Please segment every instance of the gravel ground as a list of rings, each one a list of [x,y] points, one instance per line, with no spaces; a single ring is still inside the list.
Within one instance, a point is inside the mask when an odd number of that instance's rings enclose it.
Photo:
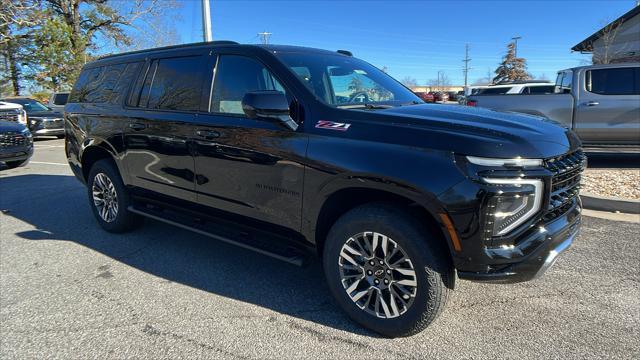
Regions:
[[[588,169],[583,175],[581,192],[603,196],[614,197],[629,199],[640,200],[640,169]]]

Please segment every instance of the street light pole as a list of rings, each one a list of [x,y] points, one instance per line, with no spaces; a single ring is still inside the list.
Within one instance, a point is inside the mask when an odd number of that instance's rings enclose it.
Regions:
[[[522,38],[521,36],[516,36],[511,39],[514,40],[514,55],[517,59],[517,50],[518,40]]]
[[[211,21],[210,4],[210,0],[202,0],[202,12],[203,34],[203,39],[205,42],[209,42],[213,41],[212,33],[211,28]]]

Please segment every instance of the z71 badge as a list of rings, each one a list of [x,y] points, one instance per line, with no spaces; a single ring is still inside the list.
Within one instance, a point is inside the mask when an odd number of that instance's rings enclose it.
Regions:
[[[343,131],[347,131],[351,125],[352,124],[346,123],[340,123],[329,121],[323,120],[321,120],[316,123],[315,128],[327,129],[332,130]]]

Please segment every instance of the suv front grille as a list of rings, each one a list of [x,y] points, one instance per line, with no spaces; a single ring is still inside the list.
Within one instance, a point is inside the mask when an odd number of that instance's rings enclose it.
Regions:
[[[572,153],[545,160],[545,168],[554,174],[551,181],[551,191],[549,203],[547,209],[547,214],[543,217],[546,221],[551,220],[563,214],[570,208],[573,201],[579,194],[581,175],[585,169],[587,164],[587,157],[580,149]]]
[[[13,121],[17,122],[19,119],[19,113],[15,112],[17,111],[12,111],[8,112],[4,111],[6,112],[0,112],[0,120],[9,121]]]
[[[27,139],[24,135],[17,133],[5,133],[0,135],[0,147],[4,148],[22,146],[27,144]]]

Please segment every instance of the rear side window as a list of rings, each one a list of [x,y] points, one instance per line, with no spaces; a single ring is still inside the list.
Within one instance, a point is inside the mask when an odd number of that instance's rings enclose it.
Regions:
[[[479,95],[487,95],[506,94],[513,87],[500,87],[498,88],[485,88],[480,90],[478,94]]]
[[[54,95],[53,102],[54,105],[65,105],[67,102],[69,95],[69,93],[60,93]]]
[[[216,71],[216,76],[214,80],[214,87],[211,102],[211,112],[227,113],[244,115],[241,103],[242,99],[247,92],[262,90],[271,90],[285,92],[284,88],[260,62],[244,56],[228,55],[222,55],[219,59]]]
[[[202,89],[203,75],[201,64],[202,56],[169,58],[154,60],[146,74],[138,104],[141,107],[164,110],[195,111],[199,110]]]
[[[629,67],[627,68],[617,68],[590,70],[586,72],[586,85],[587,91],[602,95],[636,95],[640,94],[640,89],[637,85],[638,81],[637,76],[640,68],[635,68]]]

